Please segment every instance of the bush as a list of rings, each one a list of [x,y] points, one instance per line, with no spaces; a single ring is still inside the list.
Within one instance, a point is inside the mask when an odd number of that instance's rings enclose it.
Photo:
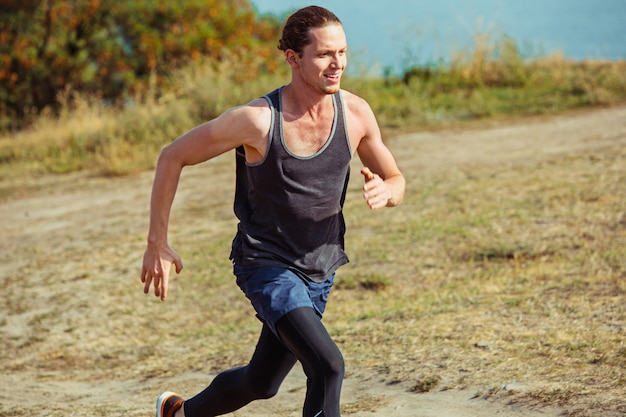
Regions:
[[[0,10],[0,110],[4,116],[0,130],[15,129],[27,125],[46,107],[56,114],[60,109],[59,95],[63,93],[66,99],[73,97],[70,93],[86,94],[98,97],[108,103],[118,103],[134,99],[149,90],[153,94],[159,94],[171,84],[171,71],[204,56],[218,62],[223,58],[224,50],[239,50],[242,56],[260,54],[268,58],[269,69],[274,69],[276,62],[269,59],[279,28],[279,22],[270,16],[258,16],[247,0],[185,0],[170,2],[155,0],[135,1],[93,0],[77,0],[70,2],[55,2],[38,0],[3,1]],[[248,71],[258,71],[257,67],[250,66]]]

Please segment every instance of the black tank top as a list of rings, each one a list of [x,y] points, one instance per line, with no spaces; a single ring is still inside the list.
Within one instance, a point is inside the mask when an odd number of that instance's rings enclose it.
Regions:
[[[340,266],[348,262],[344,249],[345,224],[342,210],[349,178],[352,153],[347,133],[341,91],[332,96],[334,107],[334,120],[330,136],[322,148],[311,156],[301,157],[290,152],[284,143],[281,92],[280,88],[264,97],[271,108],[272,119],[267,152],[262,161],[252,164],[246,162],[243,146],[238,148],[236,154],[236,184],[234,210],[240,222],[234,239],[230,258],[237,264],[261,266],[279,266],[297,269],[314,281],[320,282],[326,280]]]

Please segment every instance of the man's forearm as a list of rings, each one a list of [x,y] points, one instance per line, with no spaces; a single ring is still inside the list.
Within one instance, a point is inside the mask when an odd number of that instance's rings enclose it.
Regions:
[[[182,169],[181,165],[169,157],[165,149],[160,155],[157,165],[152,191],[150,207],[150,224],[148,236],[148,243],[161,244],[167,242],[167,236],[170,213]]]
[[[390,197],[387,203],[387,207],[394,207],[398,205],[402,202],[404,196],[405,188],[405,179],[402,175],[398,174],[390,177],[383,181],[389,186],[390,190]]]

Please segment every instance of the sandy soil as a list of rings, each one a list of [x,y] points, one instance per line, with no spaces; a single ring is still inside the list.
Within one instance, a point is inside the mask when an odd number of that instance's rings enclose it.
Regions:
[[[108,362],[71,360],[82,350],[86,352],[104,346],[111,351],[122,350],[123,340],[134,337],[119,329],[119,321],[134,319],[119,303],[119,294],[140,293],[138,277],[146,227],[152,173],[113,179],[94,178],[83,174],[54,177],[12,179],[7,195],[0,197],[0,285],[3,291],[0,312],[0,386],[0,416],[74,416],[152,415],[152,402],[163,387],[175,386],[192,390],[208,380],[203,372],[162,375],[148,378],[135,371],[124,374],[124,369],[105,369]],[[459,165],[526,162],[565,153],[626,143],[626,106],[508,123],[501,122],[485,127],[405,135],[390,141],[401,166],[410,167],[409,171],[440,170]],[[509,403],[506,394],[487,400],[472,390],[433,392],[425,394],[408,393],[408,387],[401,384],[389,385],[376,378],[352,373],[344,383],[344,400],[348,415],[427,417],[558,416],[561,409],[528,409]],[[297,416],[304,390],[304,378],[298,369],[289,377],[279,395],[272,400],[260,402],[233,415],[238,416]],[[186,175],[184,189],[180,191],[176,204],[183,204],[206,186],[206,169],[216,176],[215,164],[230,164],[229,160],[213,162]],[[232,228],[231,220],[209,226],[218,229]],[[222,208],[225,218],[231,215],[228,205]],[[137,295],[136,304],[145,300]],[[136,346],[146,342],[136,339]]]

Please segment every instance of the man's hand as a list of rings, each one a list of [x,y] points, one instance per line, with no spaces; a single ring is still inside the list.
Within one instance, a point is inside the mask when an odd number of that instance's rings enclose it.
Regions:
[[[363,188],[364,193],[363,196],[369,207],[373,210],[386,207],[389,201],[391,194],[389,187],[380,176],[374,173],[369,168],[365,167],[361,169],[361,173],[364,177],[365,181]]]
[[[181,257],[168,246],[160,247],[149,244],[144,254],[141,278],[141,282],[144,283],[144,293],[149,294],[151,282],[153,283],[155,296],[163,301],[167,298],[169,276],[172,264],[175,265],[176,273],[180,273],[183,267]]]

